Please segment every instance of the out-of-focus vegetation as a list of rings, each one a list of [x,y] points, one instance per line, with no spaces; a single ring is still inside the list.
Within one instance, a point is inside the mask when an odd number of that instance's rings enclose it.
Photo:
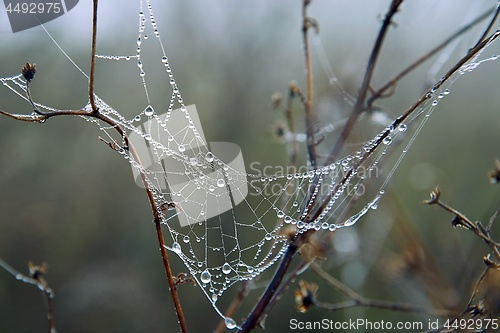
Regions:
[[[177,325],[162,267],[148,202],[143,190],[135,185],[128,163],[98,140],[99,129],[77,117],[57,117],[42,124],[23,123],[2,117],[0,127],[0,257],[18,269],[27,271],[27,261],[48,262],[47,280],[55,292],[56,324],[59,332],[154,332],[174,330]],[[444,200],[476,220],[486,221],[499,205],[498,188],[488,183],[487,173],[499,155],[498,62],[490,62],[459,78],[439,106],[393,177],[388,193],[374,210],[353,227],[337,231],[332,240],[334,250],[327,256],[324,269],[367,297],[462,310],[469,298],[472,286],[483,269],[482,258],[489,250],[471,234],[450,229],[450,215],[420,203],[437,184],[441,186]],[[299,1],[255,1],[242,3],[231,1],[189,1],[164,4],[153,2],[162,39],[186,105],[196,103],[208,141],[233,141],[242,147],[246,165],[285,165],[287,149],[273,137],[273,123],[283,122],[282,115],[272,111],[271,96],[276,90],[284,93],[292,80],[305,89]],[[12,35],[4,12],[0,10],[0,77],[16,75],[27,61],[37,64],[37,74],[31,85],[34,100],[57,108],[76,109],[87,102],[87,80],[73,67],[40,27]],[[404,5],[388,35],[373,82],[379,85],[497,2],[449,1],[410,1]],[[314,0],[308,14],[319,22],[321,42],[340,82],[349,94],[355,95],[380,23],[378,15],[386,12],[388,1],[336,1]],[[45,302],[36,291],[0,270],[0,332],[39,332],[46,328]],[[129,118],[143,110],[146,103],[135,63],[98,61],[96,93]],[[133,55],[136,45],[138,6],[133,2],[102,3],[99,15],[98,54]],[[45,26],[83,71],[88,71],[90,60],[90,5],[83,1],[71,12]],[[426,321],[431,317],[367,309],[353,309],[336,313],[314,310],[302,315],[295,311],[292,292],[288,292],[266,320],[267,331],[289,331],[289,319],[318,320],[329,317],[339,321],[359,318]],[[314,49],[319,43],[313,36],[314,106],[320,120],[331,124],[347,117],[350,107],[331,84]],[[378,102],[387,115],[394,118],[409,107],[426,89],[426,76],[437,56],[399,83],[395,97]],[[203,332],[215,326],[219,319],[200,290],[189,284],[178,289],[191,332]],[[484,23],[461,37],[436,79],[475,44],[484,28]],[[31,113],[31,106],[3,87],[0,91],[0,109],[15,113]],[[310,271],[301,278],[319,281],[318,299],[333,303],[342,299],[339,293],[324,284]],[[168,82],[162,73],[150,73],[159,77],[152,88],[153,106],[159,110],[168,106],[161,89]],[[245,317],[263,289],[253,290],[235,320]],[[171,255],[176,274],[186,270],[179,260]],[[372,123],[372,132],[358,135],[363,141],[382,128]],[[489,54],[499,53],[498,42],[485,51]],[[303,129],[303,115],[297,107],[298,126]],[[268,275],[255,282],[256,287],[264,286]],[[354,139],[350,147],[358,148]]]

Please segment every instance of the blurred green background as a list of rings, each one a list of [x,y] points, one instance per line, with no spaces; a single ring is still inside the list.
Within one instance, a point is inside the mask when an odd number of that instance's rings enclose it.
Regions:
[[[0,258],[26,274],[28,261],[49,263],[47,279],[55,292],[55,316],[58,332],[172,332],[178,327],[164,274],[149,206],[144,191],[135,185],[129,165],[99,140],[100,129],[78,117],[55,117],[43,124],[24,123],[1,117],[0,130]],[[443,189],[442,199],[475,220],[487,221],[500,204],[497,186],[489,184],[487,174],[500,154],[498,62],[489,62],[461,77],[450,87],[451,94],[443,99],[398,169],[378,209],[350,228],[336,232],[323,266],[330,273],[366,297],[463,310],[475,281],[483,270],[482,258],[489,250],[469,232],[451,229],[451,215],[420,203],[437,184]],[[185,104],[196,104],[208,141],[231,141],[241,146],[247,167],[256,161],[263,165],[287,165],[286,147],[273,136],[273,124],[285,122],[282,114],[272,110],[271,95],[277,91],[286,95],[288,83],[294,79],[305,92],[300,1],[152,1],[162,39]],[[475,17],[496,5],[496,1],[446,1],[405,2],[387,37],[372,83],[376,88]],[[87,81],[39,27],[12,35],[5,11],[0,9],[0,77],[16,75],[27,61],[37,64],[37,74],[32,84],[33,100],[59,109],[77,109],[87,102]],[[355,96],[383,15],[390,1],[313,0],[308,14],[318,21],[325,54],[346,92]],[[0,332],[40,332],[46,329],[46,306],[38,291],[0,269]],[[130,119],[147,105],[135,62],[99,61],[97,65],[96,93]],[[129,55],[135,54],[139,11],[137,1],[103,1],[99,10],[98,54]],[[329,318],[339,321],[361,318],[426,322],[433,317],[367,309],[354,309],[333,313],[315,309],[300,315],[293,305],[293,285],[264,322],[268,332],[288,332],[291,317],[302,321]],[[90,61],[91,1],[85,0],[66,15],[46,24],[46,28],[75,62],[87,73]],[[314,106],[320,121],[331,124],[346,118],[350,109],[320,63],[318,38],[313,38]],[[400,82],[395,95],[378,103],[389,118],[397,117],[425,91],[428,74],[439,58],[435,57]],[[214,329],[219,319],[198,287],[186,285],[179,289],[190,332],[205,332]],[[443,52],[450,56],[434,78],[438,78],[473,46],[485,28],[485,21]],[[167,109],[170,88],[163,72],[148,71],[153,106],[158,110]],[[15,113],[31,113],[30,105],[4,87],[0,88],[0,109]],[[262,276],[235,318],[240,324],[255,303],[270,276]],[[344,298],[309,271],[300,278],[320,283],[319,300],[336,303]],[[369,129],[352,137],[351,151],[384,127],[367,121]],[[303,112],[298,104],[295,113],[299,129],[303,131]],[[171,254],[175,273],[186,271],[180,261]],[[498,42],[486,50],[482,58],[499,53]],[[498,227],[492,234],[499,241]],[[236,285],[227,294],[237,293]]]

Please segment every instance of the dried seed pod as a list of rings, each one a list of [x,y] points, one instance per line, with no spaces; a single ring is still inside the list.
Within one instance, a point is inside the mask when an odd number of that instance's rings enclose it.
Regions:
[[[36,72],[36,64],[32,64],[28,62],[27,62],[25,66],[21,69],[22,74],[26,81],[30,82],[34,77]]]

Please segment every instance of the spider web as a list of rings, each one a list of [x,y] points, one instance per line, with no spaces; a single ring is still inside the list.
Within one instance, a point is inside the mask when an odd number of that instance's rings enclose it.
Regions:
[[[207,142],[194,105],[186,105],[179,90],[163,45],[150,1],[140,1],[139,24],[135,55],[97,55],[99,61],[136,62],[138,74],[147,103],[142,111],[129,119],[96,95],[96,104],[102,114],[115,120],[128,136],[117,139],[117,150],[132,167],[134,176],[139,186],[147,186],[153,193],[163,224],[169,233],[168,248],[180,258],[219,315],[224,318],[228,329],[237,328],[234,319],[224,317],[217,303],[226,290],[238,282],[254,279],[278,261],[287,248],[290,236],[311,230],[331,232],[339,228],[352,226],[371,209],[376,209],[389,181],[421,130],[441,100],[449,94],[449,88],[460,75],[471,71],[484,62],[497,59],[498,55],[481,59],[479,54],[461,68],[449,81],[447,88],[431,92],[426,102],[408,117],[395,119],[372,139],[364,143],[360,148],[330,164],[313,169],[307,168],[299,172],[267,175],[246,173],[239,146],[228,142]],[[148,87],[152,85],[143,62],[143,48],[145,43],[157,43],[161,50],[153,61],[162,66],[169,83],[170,97],[167,109],[159,113],[153,108]],[[383,183],[374,185],[378,189],[370,195],[364,193],[373,177],[371,173],[376,172],[389,153],[396,154],[396,159],[383,177]],[[25,100],[26,82],[20,75],[0,79],[3,85]],[[84,118],[97,125],[110,140],[114,141],[115,129],[93,118]],[[59,109],[35,103],[40,110],[55,111]],[[357,203],[357,211],[350,213],[353,203]],[[82,74],[87,75],[67,56]],[[89,102],[83,109],[92,111]]]

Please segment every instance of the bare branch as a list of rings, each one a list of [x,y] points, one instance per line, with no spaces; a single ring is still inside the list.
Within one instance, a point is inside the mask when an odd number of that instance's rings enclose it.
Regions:
[[[389,27],[392,23],[393,16],[397,13],[399,8],[403,1],[404,0],[393,0],[385,17],[370,56],[363,80],[359,92],[356,102],[337,142],[331,151],[324,165],[332,164],[331,163],[336,160],[359,116],[364,109],[366,97],[371,85],[371,81],[381,48]]]
[[[362,296],[326,272],[317,264],[313,263],[311,266],[314,272],[316,273],[330,285],[347,296],[351,300],[344,302],[332,304],[316,301],[314,303],[314,305],[327,310],[332,311],[354,307],[365,307],[376,308],[394,311],[417,313],[424,313],[440,317],[447,317],[457,315],[454,311],[446,310],[432,310],[426,307],[405,303],[376,300],[368,299]]]
[[[46,271],[47,266],[43,264],[39,266],[35,265],[31,262],[28,264],[30,272],[30,276],[27,276],[19,272],[9,265],[4,260],[0,259],[0,266],[13,276],[18,280],[25,283],[35,285],[44,295],[46,299],[47,303],[47,316],[49,328],[48,333],[56,333],[55,323],[54,318],[54,303],[53,305],[54,294],[53,290],[49,287],[47,282],[42,276]]]
[[[385,97],[389,89],[394,89],[398,82],[405,76],[422,64],[441,50],[454,40],[466,32],[493,13],[496,10],[493,8],[484,13],[468,24],[460,29],[441,43],[420,58],[416,61],[404,69],[398,74],[396,75],[385,84],[374,92],[373,92],[371,97],[367,101],[367,107],[371,108],[374,102],[381,97]],[[498,5],[495,13],[495,17],[498,13]],[[482,37],[481,41],[485,39]]]
[[[437,187],[431,194],[431,199],[423,202],[426,204],[433,205],[437,205],[447,211],[455,215],[452,221],[452,225],[455,227],[461,227],[465,229],[470,230],[484,241],[493,251],[498,260],[500,261],[500,244],[494,241],[490,236],[489,230],[485,229],[479,221],[473,222],[463,214],[440,200],[441,193]]]
[[[309,0],[303,0],[302,15],[303,23],[302,27],[305,58],[307,85],[307,96],[304,102],[306,117],[307,146],[310,165],[311,170],[317,166],[316,145],[314,131],[314,124],[315,120],[313,106],[312,108],[313,98],[313,92],[312,69],[310,55],[308,35],[308,31],[311,26],[311,20],[307,15],[307,8],[311,1]]]
[[[96,51],[97,29],[97,18],[98,0],[93,0],[93,11],[92,40],[91,59],[91,63],[89,83],[89,99],[92,110],[94,114],[98,114],[98,109],[96,106],[94,98],[94,89],[95,71]]]

